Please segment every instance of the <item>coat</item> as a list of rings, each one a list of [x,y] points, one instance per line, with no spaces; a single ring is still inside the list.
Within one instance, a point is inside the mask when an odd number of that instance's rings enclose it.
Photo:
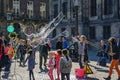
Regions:
[[[28,59],[28,70],[33,70],[35,67],[35,61],[34,52],[30,55],[28,55],[24,63],[25,64]]]

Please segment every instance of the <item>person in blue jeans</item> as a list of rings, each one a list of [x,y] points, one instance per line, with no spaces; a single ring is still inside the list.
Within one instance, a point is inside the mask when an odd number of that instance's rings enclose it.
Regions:
[[[107,54],[105,50],[106,50],[106,46],[103,39],[102,41],[101,39],[100,43],[99,52],[98,53],[100,54],[97,54],[98,58],[97,63],[97,65],[99,65],[102,58],[105,58],[106,61],[106,56]]]

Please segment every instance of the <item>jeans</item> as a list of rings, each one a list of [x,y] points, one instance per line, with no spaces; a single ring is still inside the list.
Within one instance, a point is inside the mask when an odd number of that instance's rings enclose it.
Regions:
[[[80,68],[83,68],[84,66],[84,55],[79,55],[79,64]]]
[[[101,60],[101,57],[98,57],[97,61],[98,63],[99,64]]]
[[[70,73],[61,73],[61,80],[65,80],[65,76],[66,76],[66,80],[70,80]]]
[[[10,69],[12,61],[10,59],[10,63],[5,66],[5,72],[11,71],[10,70]]]
[[[21,53],[20,58],[20,66],[22,62],[23,64],[25,60],[25,53]]]

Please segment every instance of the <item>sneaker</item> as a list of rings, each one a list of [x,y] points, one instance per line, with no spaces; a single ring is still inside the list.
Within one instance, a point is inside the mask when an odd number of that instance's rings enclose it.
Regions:
[[[111,80],[111,77],[109,75],[107,78],[103,78],[106,80]]]

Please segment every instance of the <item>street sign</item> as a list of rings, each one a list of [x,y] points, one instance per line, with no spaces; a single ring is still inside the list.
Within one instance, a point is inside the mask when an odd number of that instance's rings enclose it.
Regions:
[[[14,32],[14,27],[11,25],[10,24],[7,28],[7,31],[10,32]]]
[[[85,64],[84,69],[85,69],[85,73],[88,74],[93,74],[93,72],[89,65],[87,64]]]

